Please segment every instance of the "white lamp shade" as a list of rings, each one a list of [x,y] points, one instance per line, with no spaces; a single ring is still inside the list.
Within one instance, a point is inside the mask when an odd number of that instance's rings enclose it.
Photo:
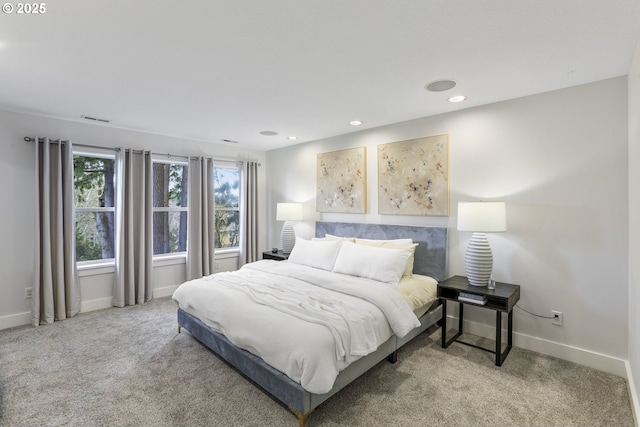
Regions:
[[[485,232],[501,232],[506,231],[506,207],[504,202],[458,202],[458,213],[457,230],[462,231]]]
[[[299,221],[303,219],[303,213],[302,204],[298,203],[277,203],[276,220],[279,221]]]

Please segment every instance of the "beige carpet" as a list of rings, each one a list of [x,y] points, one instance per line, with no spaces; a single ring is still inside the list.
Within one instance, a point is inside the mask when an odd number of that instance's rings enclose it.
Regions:
[[[162,298],[141,306],[87,313],[52,325],[33,328],[29,326],[0,331],[0,426],[297,426],[297,419],[283,407],[215,356],[185,332],[177,334],[175,307],[169,299]],[[309,417],[308,426],[628,426],[634,425],[626,381],[622,378],[524,350],[514,348],[501,368],[493,366],[493,354],[455,343],[445,350],[440,349],[438,331],[430,335],[424,334],[399,351],[397,365],[383,362],[321,406]]]

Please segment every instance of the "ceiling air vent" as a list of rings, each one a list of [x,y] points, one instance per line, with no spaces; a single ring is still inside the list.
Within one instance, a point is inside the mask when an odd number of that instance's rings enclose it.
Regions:
[[[108,123],[110,122],[110,120],[93,117],[84,115],[83,115],[80,117],[86,120],[95,121],[97,122]]]

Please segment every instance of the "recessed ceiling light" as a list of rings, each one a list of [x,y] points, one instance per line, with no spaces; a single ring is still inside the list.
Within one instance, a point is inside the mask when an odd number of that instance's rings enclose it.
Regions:
[[[260,134],[266,136],[273,136],[278,135],[278,133],[274,131],[261,131]]]
[[[449,98],[448,99],[449,102],[456,103],[464,101],[466,98],[465,96],[461,95],[456,95],[458,96],[453,96]]]
[[[359,120],[353,120],[348,123],[353,126],[358,126],[363,124],[363,122]]]
[[[296,140],[297,138],[297,136],[289,136],[288,139],[291,140]]]
[[[456,82],[452,80],[438,80],[432,82],[425,85],[425,89],[432,92],[439,92],[449,90],[456,86]]]

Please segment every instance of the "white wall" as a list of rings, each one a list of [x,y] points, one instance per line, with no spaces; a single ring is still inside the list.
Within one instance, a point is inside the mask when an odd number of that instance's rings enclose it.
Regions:
[[[638,53],[629,81],[630,122],[627,118],[627,81],[624,77],[354,133],[264,153],[227,146],[0,111],[0,142],[4,150],[0,160],[0,177],[5,207],[0,214],[0,235],[5,243],[0,249],[0,328],[29,322],[30,300],[24,299],[24,288],[33,285],[34,168],[33,145],[23,142],[23,136],[48,135],[87,144],[144,148],[175,154],[204,154],[237,159],[255,159],[262,162],[260,195],[265,194],[259,240],[265,248],[277,246],[281,223],[275,221],[275,202],[294,201],[305,202],[305,222],[295,226],[299,236],[311,237],[315,220],[450,226],[450,274],[464,274],[463,255],[470,233],[458,233],[454,228],[458,200],[499,199],[508,202],[508,232],[489,236],[494,251],[496,279],[522,285],[521,306],[544,316],[557,309],[565,314],[563,328],[515,309],[515,344],[624,375],[623,361],[629,357],[632,371],[640,370],[640,343],[632,335],[638,328],[638,317],[632,314],[628,333],[628,311],[638,305],[638,276],[629,265],[629,254],[638,266],[637,220],[629,222],[629,216],[638,218],[638,200],[628,182],[638,182],[638,83],[630,80],[638,74]],[[450,135],[450,170],[451,218],[377,215],[377,144],[444,133]],[[355,146],[367,146],[368,215],[320,214],[315,213],[316,154]],[[92,309],[110,297],[110,272],[82,276],[83,308]],[[169,289],[184,278],[184,264],[156,266],[156,289]],[[478,307],[468,309],[471,331],[490,334],[493,315]],[[631,176],[626,172],[628,151]],[[629,243],[628,230],[637,237]],[[627,288],[631,271],[631,293]],[[635,134],[627,145],[629,133]]]
[[[522,285],[520,306],[548,317],[553,309],[564,313],[564,327],[514,309],[515,344],[619,374],[625,375],[624,361],[627,357],[628,286],[627,231],[627,78],[620,78],[387,126],[267,152],[269,243],[277,247],[281,223],[275,222],[275,204],[280,201],[305,202],[305,222],[295,226],[299,236],[313,236],[313,221],[317,220],[423,225],[445,225],[450,227],[449,274],[464,274],[464,251],[470,234],[455,231],[457,201],[497,199],[507,201],[508,232],[488,236],[494,251],[496,280]],[[450,138],[450,177],[451,217],[384,216],[377,214],[377,144],[447,133]],[[367,147],[368,214],[362,215],[315,213],[316,155],[320,153],[358,146]],[[494,317],[492,312],[472,307],[468,309],[471,331],[490,335]]]
[[[256,160],[263,163],[260,173],[260,197],[265,194],[265,152],[244,149],[240,146],[216,144],[118,129],[110,127],[0,111],[0,145],[2,152],[0,159],[0,180],[4,205],[0,212],[0,235],[4,244],[0,246],[0,329],[30,323],[31,300],[24,299],[24,289],[34,285],[33,275],[35,210],[35,196],[34,145],[23,141],[24,136],[46,136],[71,140],[76,143],[110,147],[122,147],[151,150],[155,152],[179,155],[208,155],[217,158],[240,160]],[[110,306],[112,291],[113,268],[80,271],[81,298],[83,311]],[[168,295],[173,288],[185,280],[185,264],[183,260],[154,262],[154,295]],[[237,265],[237,258],[220,259],[220,270],[235,269]],[[266,216],[261,213],[259,242],[266,242]],[[265,198],[260,201],[264,206]]]
[[[629,155],[629,304],[629,363],[630,371],[628,375],[637,420],[639,415],[640,405],[639,399],[640,389],[640,315],[637,311],[640,306],[640,195],[638,191],[640,184],[640,41],[636,46],[634,57],[628,76]]]

